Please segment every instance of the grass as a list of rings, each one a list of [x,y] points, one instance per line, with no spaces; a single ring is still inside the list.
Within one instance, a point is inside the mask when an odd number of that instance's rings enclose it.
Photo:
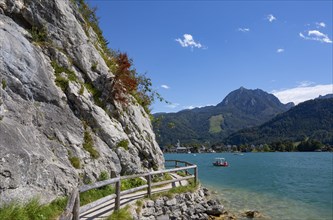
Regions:
[[[108,186],[99,187],[101,188],[91,190],[81,193],[80,194],[80,204],[81,206],[92,202],[104,197],[115,193],[115,189],[110,185],[106,185]],[[101,181],[109,179],[110,177],[107,171],[102,171],[99,176],[98,181]]]
[[[7,83],[5,79],[2,79],[1,83],[2,85],[2,89],[6,89],[7,85]]]
[[[91,70],[95,72],[97,71],[97,64],[99,63],[95,62],[94,62],[91,67]]]
[[[146,184],[146,181],[142,180],[144,179],[138,178],[135,178],[131,179],[126,179],[121,181],[121,189],[122,191],[125,190],[141,186]]]
[[[193,180],[192,179],[187,181],[189,181],[189,184],[185,186],[180,186],[172,188],[169,190],[168,191],[155,194],[152,195],[150,199],[155,200],[161,197],[165,196],[169,198],[174,198],[175,195],[184,193],[188,192],[192,192],[193,193],[198,188],[199,184],[195,184]]]
[[[123,140],[122,140],[117,143],[117,147],[121,147],[125,149],[126,150],[128,150],[129,141],[125,139]]]
[[[77,157],[69,157],[69,159],[71,163],[74,168],[79,169],[81,168],[80,159]]]
[[[214,134],[216,133],[220,133],[222,131],[221,124],[222,124],[224,119],[222,114],[219,115],[213,116],[209,119],[210,126],[209,131],[209,132]]]
[[[55,78],[56,85],[60,87],[63,91],[66,91],[69,85],[69,81],[79,82],[78,81],[77,77],[74,72],[74,71],[68,69],[59,65],[56,61],[52,60],[51,64],[55,72],[56,80]],[[65,73],[67,76],[67,78],[61,75],[61,73]]]
[[[161,175],[156,175],[152,178],[152,182],[160,182],[170,180],[172,179],[172,177],[169,173],[165,173]]]
[[[16,202],[14,202],[7,204],[0,208],[0,220],[37,220],[56,219],[64,210],[66,206],[67,202],[67,198],[61,198],[55,200],[49,204],[45,205],[40,205],[39,199],[35,198],[24,204]]]
[[[106,186],[105,186],[98,189],[94,189],[81,193],[80,194],[80,206],[85,205],[97,200],[104,197],[115,193],[115,189],[110,185]]]
[[[132,220],[133,218],[130,212],[129,211],[129,205],[127,205],[127,206],[123,208],[113,212],[106,220]]]
[[[186,172],[184,171],[177,171],[177,173],[178,175],[183,177],[187,176]]]
[[[102,100],[101,102],[101,97],[102,93],[97,89],[94,87],[92,83],[87,83],[89,82],[85,83],[84,82],[84,87],[90,92],[93,97],[94,103],[99,106],[99,107],[104,108],[105,104],[105,102],[104,104]]]
[[[136,206],[136,212],[137,214],[141,213],[144,202],[143,204],[143,200],[139,199],[141,200],[137,200],[135,204]]]
[[[98,151],[96,150],[94,146],[94,142],[92,137],[89,131],[85,130],[84,133],[84,139],[83,148],[90,153],[91,157],[94,159],[100,158],[98,157],[100,156]]]
[[[84,85],[82,83],[79,91],[79,95],[83,95],[84,91]]]

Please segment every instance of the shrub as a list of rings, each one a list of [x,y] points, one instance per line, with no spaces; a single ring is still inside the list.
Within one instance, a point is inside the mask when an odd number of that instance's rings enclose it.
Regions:
[[[77,157],[70,157],[69,159],[71,163],[74,168],[79,169],[81,168],[80,159]]]
[[[47,39],[47,31],[46,27],[42,26],[44,27],[39,28],[35,26],[32,26],[32,28],[30,32],[32,37],[32,40],[35,42],[45,42]]]

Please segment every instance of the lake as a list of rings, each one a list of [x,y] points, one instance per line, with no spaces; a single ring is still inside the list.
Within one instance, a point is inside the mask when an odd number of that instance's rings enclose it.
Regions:
[[[258,210],[266,217],[272,219],[307,219],[311,220],[318,219],[332,219],[333,193],[333,153],[312,152],[306,153],[295,152],[291,153],[283,153],[275,152],[273,153],[244,153],[244,155],[235,155],[231,153],[181,154],[164,154],[165,159],[174,159],[187,161],[198,165],[199,171],[199,180],[204,186],[216,192],[216,196],[221,200],[226,209],[235,214],[243,213],[246,210]],[[211,164],[215,157],[225,157],[229,163],[230,167],[216,167]]]

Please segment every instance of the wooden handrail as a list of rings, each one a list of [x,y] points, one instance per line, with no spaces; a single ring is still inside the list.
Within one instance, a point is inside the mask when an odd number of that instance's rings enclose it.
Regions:
[[[62,214],[59,219],[62,220],[71,220],[73,217],[73,213],[75,202],[76,202],[76,198],[77,198],[79,194],[77,189],[74,189],[71,194],[67,203],[65,210]]]
[[[84,185],[74,189],[72,192],[67,204],[66,208],[60,217],[60,220],[79,220],[79,214],[84,212],[96,206],[100,205],[109,200],[115,199],[115,205],[114,209],[119,211],[120,205],[120,198],[125,195],[145,189],[147,189],[147,193],[148,197],[151,197],[152,191],[152,187],[181,181],[183,180],[194,179],[195,185],[198,181],[198,172],[197,165],[185,161],[175,160],[164,160],[167,162],[175,162],[175,167],[177,168],[155,171],[139,174],[118,177],[102,181],[100,181],[90,185]],[[85,192],[89,190],[95,189],[115,183],[115,193],[102,198],[86,205],[80,207],[80,202],[79,193]],[[193,175],[183,177],[165,181],[153,183],[152,180],[152,176],[155,175],[167,173],[176,173],[174,172],[185,170],[185,173],[189,174],[188,169],[194,169]],[[121,191],[121,180],[132,179],[134,178],[146,178],[148,184],[134,188],[123,191]],[[182,164],[183,162],[184,166],[178,166],[178,164]]]
[[[118,182],[120,179],[120,177],[115,177],[117,178],[107,179],[109,180],[100,181],[90,185],[84,185],[79,188],[79,192],[81,192],[81,193],[89,190],[98,188],[108,185]]]

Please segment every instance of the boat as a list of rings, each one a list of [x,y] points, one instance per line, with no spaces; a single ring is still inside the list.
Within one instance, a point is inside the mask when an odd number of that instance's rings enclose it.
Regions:
[[[215,158],[215,162],[213,162],[214,167],[215,166],[219,166],[228,167],[229,165],[225,158]]]

